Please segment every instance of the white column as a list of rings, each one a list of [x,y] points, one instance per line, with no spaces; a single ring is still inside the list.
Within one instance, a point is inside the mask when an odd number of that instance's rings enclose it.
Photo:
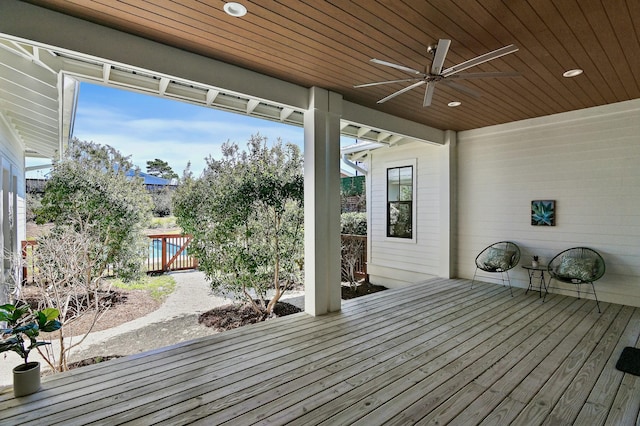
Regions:
[[[457,132],[448,130],[444,132],[444,144],[440,149],[441,151],[440,162],[441,167],[440,184],[440,258],[438,276],[446,278],[450,278],[454,276],[454,263],[453,265],[456,237],[456,212],[455,208],[456,192],[456,150]]]
[[[342,97],[338,94],[313,86],[310,90],[309,107],[304,116],[304,155],[305,273],[305,312],[315,316],[341,310],[340,278],[340,181],[340,124]]]

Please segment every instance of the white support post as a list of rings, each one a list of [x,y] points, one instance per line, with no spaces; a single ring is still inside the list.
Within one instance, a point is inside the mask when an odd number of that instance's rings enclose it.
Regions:
[[[310,89],[309,107],[304,116],[304,164],[305,264],[305,312],[315,316],[337,311],[341,309],[340,274],[340,192],[340,124],[342,99],[341,95],[320,88],[314,87]]]
[[[455,180],[456,172],[456,149],[457,133],[454,131],[448,130],[444,132],[444,144],[441,148],[440,162],[441,166],[440,185],[441,189],[440,194],[440,258],[438,276],[446,278],[451,278],[454,274],[453,255],[455,248],[453,245],[456,240],[455,235],[456,229],[455,214],[456,196],[455,192],[456,184]]]

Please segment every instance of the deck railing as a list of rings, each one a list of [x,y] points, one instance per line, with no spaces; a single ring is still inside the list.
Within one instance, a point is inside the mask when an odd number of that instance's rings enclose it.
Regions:
[[[188,253],[188,248],[193,236],[188,235],[173,234],[156,234],[152,235],[148,235],[149,241],[149,253],[146,262],[146,273],[196,269],[198,265],[197,259]],[[28,282],[32,281],[35,273],[35,266],[33,258],[34,253],[37,248],[37,241],[22,241],[22,276],[23,282]],[[112,276],[112,270],[109,266],[106,275]]]
[[[192,239],[191,235],[169,234],[156,234],[154,235],[147,235],[150,241],[149,248],[149,254],[146,263],[146,272],[150,273],[183,270],[197,269],[198,263],[198,259],[188,254],[188,247]],[[22,241],[22,257],[23,261],[22,272],[23,282],[28,282],[33,279],[35,268],[33,257],[34,252],[37,248],[37,241]],[[343,234],[341,237],[343,241],[350,239],[357,239],[363,242],[361,252],[355,266],[355,278],[368,280],[367,263],[367,236],[347,235]],[[111,270],[107,270],[107,275],[111,275]]]

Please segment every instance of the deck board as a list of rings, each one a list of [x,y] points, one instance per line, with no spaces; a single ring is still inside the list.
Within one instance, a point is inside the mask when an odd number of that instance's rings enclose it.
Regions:
[[[640,410],[640,378],[614,370],[621,348],[640,345],[640,309],[601,302],[602,314],[597,313],[595,301],[551,294],[544,304],[537,294],[514,288],[513,298],[504,286],[482,283],[472,288],[469,280],[435,279],[419,285],[377,293],[343,302],[342,312],[319,317],[298,314],[45,378],[41,392],[16,400],[9,387],[0,392],[0,424],[46,424],[260,424],[323,425],[346,424],[550,424],[636,424]]]

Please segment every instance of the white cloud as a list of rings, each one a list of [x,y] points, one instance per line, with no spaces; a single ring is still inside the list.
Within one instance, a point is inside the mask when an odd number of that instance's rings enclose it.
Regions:
[[[210,155],[219,159],[221,145],[228,140],[236,142],[243,146],[250,136],[257,133],[274,142],[279,137],[285,142],[290,142],[303,146],[303,133],[302,128],[242,116],[234,117],[232,121],[223,120],[230,116],[212,111],[208,114],[201,114],[193,118],[164,119],[160,118],[141,118],[112,109],[92,106],[79,110],[76,120],[75,136],[81,139],[112,146],[125,155],[130,155],[134,163],[144,171],[148,160],[159,158],[168,162],[177,174],[181,174],[189,161],[193,172],[198,173],[204,169],[206,163],[204,159]],[[210,116],[204,119],[204,115]]]

